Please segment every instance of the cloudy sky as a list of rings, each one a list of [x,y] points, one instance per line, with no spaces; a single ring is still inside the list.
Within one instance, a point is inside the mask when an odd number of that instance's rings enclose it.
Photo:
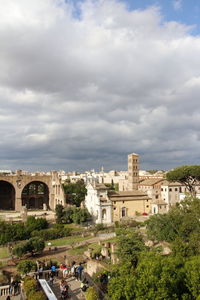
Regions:
[[[167,169],[184,164],[200,164],[200,158],[200,7],[199,0],[102,0],[92,1],[36,0],[0,0],[0,155],[0,169],[50,170],[55,169],[73,170],[100,169],[103,164],[105,170],[114,169],[122,170],[127,168],[127,154],[134,152],[141,154],[141,169]]]

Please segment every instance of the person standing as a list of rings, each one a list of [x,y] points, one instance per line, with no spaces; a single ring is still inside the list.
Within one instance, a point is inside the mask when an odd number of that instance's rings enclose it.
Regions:
[[[82,279],[82,275],[83,267],[81,263],[80,263],[77,268],[78,278],[80,281]]]

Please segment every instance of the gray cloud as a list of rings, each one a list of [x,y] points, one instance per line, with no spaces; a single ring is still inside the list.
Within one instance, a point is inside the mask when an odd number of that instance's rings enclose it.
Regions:
[[[62,0],[30,0],[6,1],[0,0],[0,135],[0,156],[1,168],[21,168],[32,170],[66,169],[65,170],[99,168],[104,165],[105,169],[126,169],[126,154],[133,152],[141,154],[142,168],[170,168],[177,165],[189,163],[199,163],[199,122],[200,61],[198,57],[200,46],[200,37],[190,35],[190,27],[174,22],[164,22],[158,8],[154,7],[139,11],[129,11],[124,4],[113,0],[85,1],[79,5],[77,14],[74,6]]]

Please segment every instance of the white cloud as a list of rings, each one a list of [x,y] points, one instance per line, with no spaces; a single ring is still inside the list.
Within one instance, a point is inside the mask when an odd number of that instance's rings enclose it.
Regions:
[[[182,7],[182,0],[174,0],[172,3],[175,10],[177,11],[181,9]]]
[[[96,168],[104,164],[106,168],[126,168],[126,154],[136,151],[142,155],[143,167],[156,167],[165,168],[184,163],[198,163],[199,135],[199,93],[200,63],[198,59],[200,44],[200,38],[189,35],[190,28],[176,22],[168,22],[164,24],[158,8],[153,7],[142,11],[129,11],[122,3],[112,0],[86,1],[80,4],[78,17],[74,17],[76,8],[60,0],[30,0],[6,1],[0,0],[0,55],[0,162],[5,168],[5,161],[8,168],[47,169],[81,169]]]

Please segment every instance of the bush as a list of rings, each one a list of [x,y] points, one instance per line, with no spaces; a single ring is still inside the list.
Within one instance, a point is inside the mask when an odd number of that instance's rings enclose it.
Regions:
[[[8,284],[9,282],[9,280],[6,275],[2,274],[0,274],[0,285]]]
[[[26,294],[29,300],[29,294],[30,294],[35,291],[37,290],[37,282],[36,280],[31,278],[27,278],[24,282],[24,289]],[[35,299],[37,299],[36,297]]]
[[[95,227],[95,231],[97,232],[103,230],[105,230],[107,228],[103,225],[105,224],[99,223],[101,224],[97,224]]]
[[[86,300],[98,300],[99,299],[97,289],[96,291],[95,287],[89,287],[87,291],[85,297],[86,295]]]
[[[37,267],[35,262],[28,260],[23,260],[25,261],[21,261],[17,266],[17,270],[22,274],[26,274],[32,271],[36,271]]]
[[[60,224],[55,224],[58,225],[53,227],[53,228],[41,230],[39,231],[37,230],[33,231],[31,235],[34,237],[39,237],[44,240],[51,240],[64,237],[70,236],[72,229],[68,228],[64,228],[64,225]]]
[[[40,300],[45,300],[47,299],[43,292],[42,291],[38,291],[32,290],[29,294],[27,300],[37,300],[35,299]]]
[[[62,224],[62,220],[64,215],[64,208],[61,204],[57,204],[55,209],[56,215],[56,223],[61,224]]]
[[[30,237],[31,232],[35,230],[40,230],[48,228],[48,223],[46,219],[42,218],[38,218],[36,219],[35,217],[31,216],[30,215],[27,219],[26,225],[26,229]]]
[[[35,217],[31,216],[29,216],[26,223],[9,224],[4,221],[0,221],[0,245],[4,245],[10,242],[18,241],[21,240],[25,240],[29,238],[30,238],[31,232],[35,230],[40,230],[44,229],[48,227],[48,223],[45,218],[40,218],[36,219]]]
[[[87,209],[86,208],[74,207],[69,207],[64,210],[63,206],[61,205],[57,205],[56,208],[56,215],[57,219],[56,219],[58,224],[69,224],[71,223],[80,224],[89,220],[91,220],[91,216]]]
[[[18,245],[13,249],[12,253],[18,257],[22,257],[23,255],[27,253],[27,243],[25,242],[26,243],[22,243]]]
[[[44,249],[45,245],[44,240],[38,237],[33,237],[27,241],[16,246],[13,250],[13,254],[19,256],[17,257],[21,257],[26,254],[31,253],[33,255],[38,252],[40,252]]]

